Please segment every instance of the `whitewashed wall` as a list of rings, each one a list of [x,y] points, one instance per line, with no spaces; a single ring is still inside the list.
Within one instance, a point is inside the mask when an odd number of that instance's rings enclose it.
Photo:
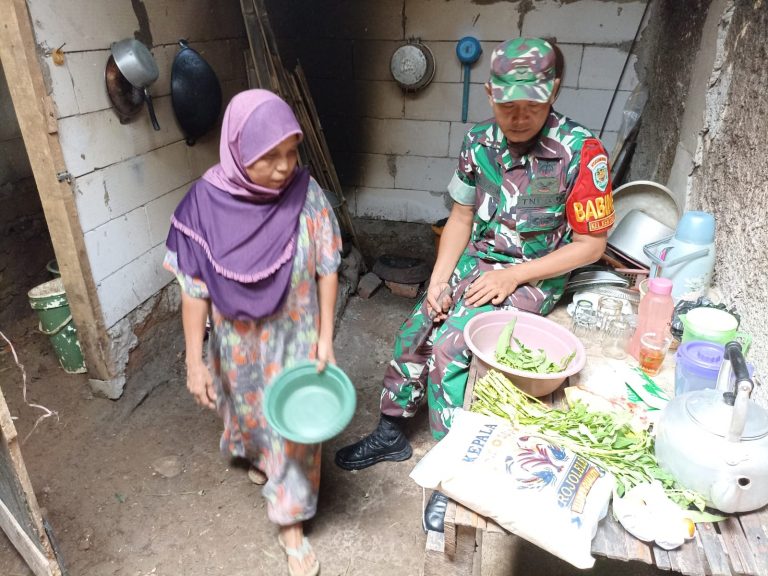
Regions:
[[[29,0],[37,43],[44,53],[63,45],[65,64],[57,67],[48,55],[44,62],[57,110],[60,138],[68,170],[74,179],[79,217],[106,325],[110,327],[168,283],[172,277],[161,268],[170,215],[191,182],[218,159],[218,130],[214,131],[188,148],[173,115],[170,96],[170,71],[180,38],[184,38],[212,65],[222,85],[225,103],[234,93],[247,87],[243,54],[247,46],[239,2],[207,0],[146,0],[138,4],[121,0]],[[112,42],[132,36],[139,30],[153,39],[151,48],[161,75],[151,89],[161,131],[153,131],[146,110],[123,126],[111,108],[104,84],[104,71]],[[132,6],[144,8],[137,17]]]
[[[351,208],[358,217],[430,223],[448,214],[444,191],[452,175],[463,136],[470,125],[461,123],[462,69],[454,51],[458,39],[469,34],[480,39],[484,55],[472,68],[468,122],[473,123],[492,115],[482,84],[488,80],[489,56],[496,43],[519,36],[555,36],[564,52],[567,72],[555,108],[599,133],[645,6],[645,1],[579,0],[565,3],[555,0],[543,0],[532,3],[507,1],[479,2],[464,0],[342,0],[325,4],[323,10],[306,11],[303,0],[271,0],[268,4],[286,62],[299,58],[307,73]],[[427,44],[437,60],[434,82],[417,94],[404,94],[392,79],[388,64],[396,48],[412,37]],[[609,151],[613,147],[625,102],[638,81],[632,56],[606,125],[603,140]]]

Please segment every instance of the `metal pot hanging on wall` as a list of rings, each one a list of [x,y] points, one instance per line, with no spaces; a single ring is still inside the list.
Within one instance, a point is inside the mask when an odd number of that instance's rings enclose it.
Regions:
[[[416,40],[412,40],[395,50],[390,60],[390,70],[393,77],[404,91],[413,92],[423,89],[432,81],[435,71],[435,61],[431,50],[424,44]]]
[[[117,66],[115,62],[114,56],[110,55],[107,61],[105,72],[105,81],[108,96],[119,119],[121,124],[126,124],[142,109],[144,102],[144,95],[143,90],[135,86],[128,81]]]
[[[216,125],[221,111],[222,101],[221,87],[214,71],[198,52],[188,46],[187,41],[183,39],[179,41],[181,48],[176,55],[172,66],[171,83],[172,106],[177,120],[186,137],[187,144],[191,146],[202,136]]]
[[[149,86],[157,80],[159,73],[157,65],[149,49],[137,39],[128,38],[111,44],[111,53],[117,67],[122,74],[133,86],[142,90],[150,116],[153,127],[156,131],[160,131],[149,90]]]

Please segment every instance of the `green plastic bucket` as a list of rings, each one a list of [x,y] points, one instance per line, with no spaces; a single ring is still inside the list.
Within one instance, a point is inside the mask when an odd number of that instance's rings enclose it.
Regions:
[[[31,308],[37,312],[39,320],[39,330],[48,336],[61,366],[67,373],[85,373],[86,369],[81,347],[77,337],[76,329],[73,322],[68,302],[61,278],[57,278],[39,285],[28,292],[28,296]]]

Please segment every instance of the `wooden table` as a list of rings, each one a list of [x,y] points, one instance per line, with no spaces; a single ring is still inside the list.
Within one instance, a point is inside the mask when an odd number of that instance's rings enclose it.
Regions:
[[[768,576],[768,507],[748,514],[734,515],[719,523],[698,523],[695,538],[675,550],[667,551],[657,546],[638,540],[621,526],[610,511],[600,523],[595,537],[592,542],[592,554],[616,560],[645,562],[661,569],[689,575],[728,576],[733,575]],[[498,533],[517,538],[492,521],[481,516],[453,501],[449,501],[445,522],[445,533],[428,532],[423,576],[479,576],[482,562],[482,547],[483,533]],[[464,404],[465,409],[470,408],[474,384],[483,369],[472,361]],[[674,368],[672,358],[667,358],[662,372],[656,380],[667,388],[673,378]],[[561,406],[565,404],[564,386],[542,400],[553,406]],[[563,312],[549,317],[564,324],[568,317]],[[587,355],[594,362],[600,362],[599,350]]]

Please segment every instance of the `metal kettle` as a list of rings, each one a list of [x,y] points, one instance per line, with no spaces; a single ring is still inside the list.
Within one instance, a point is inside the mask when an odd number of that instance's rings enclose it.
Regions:
[[[768,504],[768,412],[749,399],[753,386],[740,344],[734,341],[726,344],[723,362],[718,379],[718,388],[689,392],[676,397],[665,407],[656,426],[655,454],[659,465],[676,479],[684,487],[698,492],[709,505],[725,513],[744,512],[758,509]],[[735,391],[730,388],[731,372],[736,377]]]

